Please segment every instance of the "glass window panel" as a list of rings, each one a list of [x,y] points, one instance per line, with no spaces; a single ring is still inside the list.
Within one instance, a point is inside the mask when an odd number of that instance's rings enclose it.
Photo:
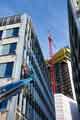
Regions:
[[[17,28],[8,29],[3,32],[4,34],[3,33],[3,38],[16,37],[18,37],[19,30],[18,26]]]
[[[16,37],[17,37],[19,32],[19,28],[17,27],[18,28],[14,28],[13,32],[13,36]]]
[[[8,62],[6,68],[5,73],[5,77],[11,77],[12,75],[13,66],[13,62],[9,63]]]
[[[3,31],[2,39],[6,38],[6,30]]]
[[[16,43],[10,43],[12,44],[8,44],[0,46],[0,55],[13,54],[15,54],[16,48]]]
[[[4,77],[5,74],[6,64],[0,64],[0,77]]]
[[[0,64],[0,77],[6,77],[7,78],[12,76],[13,64],[13,62],[9,62],[11,63],[6,63]]]
[[[2,39],[2,35],[3,31],[0,31],[0,41]]]
[[[6,38],[14,36],[13,35],[13,29],[7,29],[6,32],[6,37],[5,35]]]
[[[13,29],[8,29],[3,31],[3,36],[2,37],[3,39],[7,38],[12,37]]]
[[[10,48],[9,53],[11,54],[15,54],[16,50],[16,43],[12,43],[11,45],[10,43]]]
[[[9,53],[10,45],[8,44],[9,45],[4,45],[2,46],[2,50],[1,55],[4,55]]]

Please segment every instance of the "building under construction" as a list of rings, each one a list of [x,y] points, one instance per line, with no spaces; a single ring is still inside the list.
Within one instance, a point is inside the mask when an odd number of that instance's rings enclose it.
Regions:
[[[50,85],[50,79],[48,73],[47,67],[46,67],[43,55],[39,44],[38,39],[33,27],[31,17],[30,17],[25,14],[21,15],[19,15],[7,17],[0,18],[0,120],[55,120],[54,103],[54,97],[53,97]]]
[[[56,93],[62,93],[67,96],[72,98],[76,99],[75,94],[73,82],[72,76],[71,61],[71,55],[70,57],[71,53],[69,48],[64,48],[60,49],[56,54],[55,53],[51,60],[49,60],[49,64],[50,62],[54,64],[54,70],[56,85]]]

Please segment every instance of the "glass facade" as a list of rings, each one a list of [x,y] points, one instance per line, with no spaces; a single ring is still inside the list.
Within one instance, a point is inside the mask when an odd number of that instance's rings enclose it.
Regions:
[[[76,11],[76,9],[73,9],[73,5],[72,1],[70,1],[68,0],[68,12],[69,26],[69,32],[70,38],[71,52],[72,65],[73,79],[75,90],[77,100],[79,109],[80,112],[80,58],[79,60],[80,56],[79,58],[80,55],[80,51],[79,53],[80,47],[80,24],[78,20],[79,20],[80,12],[80,11]],[[75,10],[75,14],[74,12]]]
[[[55,114],[54,103],[54,98],[52,94],[49,77],[49,75],[46,65],[44,61],[44,58],[42,54],[41,48],[40,48],[38,40],[36,36],[32,31],[31,34],[31,41],[29,41],[30,43],[30,50],[28,56],[29,54],[29,62],[28,66],[30,67],[30,73],[34,74],[33,75],[32,78],[35,80],[29,84],[28,83],[28,87],[27,87],[29,91],[25,97],[21,92],[21,95],[19,95],[18,100],[18,105],[20,109],[21,107],[21,113],[23,113],[23,115],[24,115],[26,119],[41,120],[55,120],[55,116],[54,112]],[[25,78],[26,79],[24,80],[28,79],[27,75],[26,78],[24,75],[24,78],[21,78],[23,79]],[[24,105],[25,103],[26,107],[24,109]],[[25,100],[26,102],[26,103],[24,102]],[[23,60],[24,62],[24,59]],[[24,111],[26,112],[23,112]]]
[[[13,62],[9,62],[11,63],[4,63],[0,64],[0,78],[8,78],[12,76],[13,64]]]

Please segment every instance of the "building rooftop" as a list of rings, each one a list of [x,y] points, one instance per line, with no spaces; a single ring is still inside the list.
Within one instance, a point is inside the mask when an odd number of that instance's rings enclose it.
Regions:
[[[21,16],[20,15],[16,15],[14,16],[2,17],[0,19],[0,26],[3,26],[11,24],[20,23],[21,21]]]

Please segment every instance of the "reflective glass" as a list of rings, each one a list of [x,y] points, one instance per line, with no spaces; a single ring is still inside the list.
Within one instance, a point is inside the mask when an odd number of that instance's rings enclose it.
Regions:
[[[3,31],[0,31],[0,41],[2,39],[2,35]]]
[[[0,77],[4,77],[5,78],[11,77],[12,73],[13,66],[13,62],[9,62],[11,63],[6,63],[0,64]]]
[[[3,32],[3,37],[2,35],[3,40],[5,38],[15,37],[18,37],[19,30],[18,26],[17,28],[8,29]]]
[[[8,44],[0,46],[0,55],[13,54],[15,54],[16,50],[16,43],[10,43],[12,44]]]

